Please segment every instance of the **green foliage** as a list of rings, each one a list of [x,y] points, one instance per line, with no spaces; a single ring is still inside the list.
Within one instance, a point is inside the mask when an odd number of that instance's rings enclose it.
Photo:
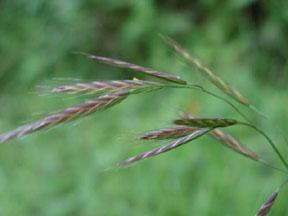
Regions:
[[[287,131],[288,105],[286,87],[288,83],[287,44],[288,3],[284,1],[229,0],[225,1],[153,0],[140,1],[132,0],[81,1],[77,0],[51,0],[9,1],[1,1],[0,26],[0,132],[5,131],[31,120],[30,113],[44,114],[79,102],[79,98],[38,97],[34,94],[28,94],[38,85],[59,77],[92,80],[133,78],[135,74],[96,63],[72,52],[79,51],[114,57],[175,74],[198,84],[198,76],[174,56],[157,35],[161,33],[173,37],[204,62],[210,64],[220,76],[234,85],[254,104],[272,118],[268,121],[259,120],[258,124],[269,132],[284,154],[287,147],[274,126],[277,125]],[[238,117],[229,106],[200,93],[187,90],[168,89],[159,93],[143,95],[138,98],[132,96],[123,104],[71,125],[62,126],[44,133],[30,136],[1,146],[0,157],[0,215],[54,215],[207,215],[253,215],[264,199],[271,191],[271,187],[280,183],[283,178],[282,174],[262,167],[215,144],[212,139],[204,138],[196,144],[188,145],[173,152],[116,172],[104,171],[120,159],[124,159],[134,151],[141,152],[152,147],[139,146],[133,137],[142,131],[165,126],[167,119],[173,119],[179,109],[211,117],[216,113],[220,116]],[[273,163],[281,165],[273,153],[266,147],[262,138],[245,129],[230,129],[244,144],[254,149]],[[284,189],[271,211],[272,215],[287,215],[285,195],[288,191]]]

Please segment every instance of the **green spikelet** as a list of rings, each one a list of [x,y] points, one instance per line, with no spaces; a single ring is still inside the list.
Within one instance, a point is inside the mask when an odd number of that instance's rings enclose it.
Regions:
[[[216,87],[224,92],[239,102],[247,106],[251,106],[250,105],[249,101],[236,90],[217,75],[207,67],[202,64],[199,60],[195,58],[186,50],[174,41],[171,38],[162,36],[165,42],[169,45],[189,63],[190,63],[196,67],[202,76],[203,76],[215,85]]]
[[[233,119],[219,118],[193,118],[188,119],[182,118],[183,119],[178,119],[174,120],[174,123],[178,125],[184,125],[192,127],[204,128],[208,127],[211,128],[226,127],[231,126],[238,123],[237,122],[237,121]]]

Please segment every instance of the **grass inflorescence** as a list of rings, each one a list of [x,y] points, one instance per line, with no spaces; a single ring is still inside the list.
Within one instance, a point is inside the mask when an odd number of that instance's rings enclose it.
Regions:
[[[279,150],[274,141],[235,105],[228,99],[222,96],[209,91],[202,86],[193,84],[188,81],[183,79],[178,76],[121,60],[84,53],[78,52],[92,60],[122,68],[132,70],[158,79],[158,81],[142,80],[135,79],[127,80],[113,80],[82,82],[78,82],[57,86],[49,91],[54,94],[84,94],[93,95],[94,98],[82,103],[47,116],[29,124],[24,125],[5,133],[0,134],[0,143],[8,142],[10,140],[24,136],[35,132],[89,115],[95,112],[107,109],[119,103],[129,96],[160,90],[166,88],[197,90],[218,99],[232,107],[244,120],[232,119],[228,117],[200,118],[194,116],[189,113],[182,112],[180,117],[173,120],[173,126],[152,130],[139,135],[139,139],[144,140],[169,140],[169,142],[161,146],[133,156],[117,164],[120,167],[124,167],[164,153],[170,151],[199,138],[203,136],[208,135],[233,151],[276,170],[281,171],[288,175],[288,164],[285,158]],[[262,158],[255,152],[244,145],[236,138],[222,130],[229,127],[243,125],[252,128],[265,137],[283,164],[286,170],[276,167]],[[170,38],[162,36],[165,42],[169,45],[185,60],[197,68],[198,72],[211,82],[222,92],[251,110],[258,111],[241,93],[194,57],[185,49]],[[267,215],[275,201],[280,190],[286,182],[275,192],[273,192],[260,208],[257,213],[258,216],[263,216]]]

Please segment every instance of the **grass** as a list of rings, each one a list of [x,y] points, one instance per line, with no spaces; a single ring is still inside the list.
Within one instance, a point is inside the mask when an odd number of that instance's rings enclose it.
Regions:
[[[193,70],[182,63],[156,35],[160,32],[173,37],[203,63],[207,63],[221,77],[230,83],[254,104],[270,117],[269,121],[252,117],[259,127],[268,133],[287,159],[287,147],[275,124],[287,131],[288,104],[286,88],[288,79],[287,64],[287,2],[265,1],[227,1],[220,4],[215,1],[121,1],[117,0],[101,1],[45,1],[32,0],[28,1],[1,1],[0,28],[6,34],[0,34],[0,106],[0,133],[15,128],[20,125],[31,122],[51,113],[84,101],[73,95],[39,97],[32,93],[35,86],[47,81],[51,87],[50,80],[59,77],[89,80],[146,78],[133,72],[98,64],[70,53],[79,50],[127,60],[138,64],[171,72],[195,83],[200,84],[212,92],[220,93]],[[181,110],[195,114],[198,118],[225,117],[236,119],[240,117],[229,106],[197,91],[165,89],[157,92],[130,97],[115,107],[63,125],[1,145],[0,158],[0,215],[24,215],[160,215],[255,215],[256,211],[283,180],[284,174],[276,172],[237,154],[221,145],[208,135],[182,147],[136,165],[130,168],[112,172],[102,172],[108,167],[137,153],[147,151],[168,141],[147,142],[135,140],[138,134],[152,129],[170,127],[172,121]],[[274,165],[281,166],[280,162],[262,137],[244,126],[223,129],[237,138],[241,137],[241,142]],[[287,215],[287,187],[283,188],[271,210],[271,215]],[[250,118],[250,112],[244,112]]]
[[[162,146],[137,155],[129,158],[119,164],[125,166],[138,161],[164,153],[193,140],[211,131],[213,135],[213,130],[217,129],[214,135],[225,144],[237,152],[249,157],[256,161],[260,160],[258,156],[246,147],[239,147],[240,143],[229,135],[226,135],[220,132],[217,128],[222,127],[229,127],[236,124],[240,124],[248,126],[254,129],[266,138],[269,143],[277,154],[284,165],[287,166],[286,161],[270,137],[266,133],[259,129],[256,125],[227,118],[195,118],[186,114],[180,119],[174,120],[174,123],[184,126],[195,128],[190,134],[178,137],[169,143]],[[35,122],[0,135],[0,141],[5,142],[11,139],[21,137],[29,133],[34,132],[47,126],[58,124],[69,119],[73,119],[78,116],[89,114],[100,109],[104,109],[114,104],[114,98],[118,103],[118,98],[121,100],[130,95],[142,93],[143,92],[135,90],[135,84],[131,85],[132,81],[128,82],[122,81],[119,86],[115,85],[112,87],[113,92],[109,94],[110,88],[106,95],[97,97],[96,99],[89,101],[85,103],[48,116]],[[215,94],[203,89],[202,86],[193,85],[171,75],[148,68],[125,62],[104,57],[96,58],[92,57],[94,59],[110,63],[114,65],[140,71],[167,81],[177,82],[174,85],[162,83],[156,85],[161,87],[178,88],[178,85],[182,85],[187,86],[188,89],[197,89],[213,96]],[[251,109],[251,104],[243,103],[239,98],[240,93],[234,94],[236,91],[233,87],[233,95],[231,92],[232,88],[218,77],[212,83],[214,84],[221,90],[248,107],[251,111],[255,111],[255,108]],[[276,197],[274,193],[260,208],[257,215],[266,215],[274,203]],[[140,81],[134,81],[139,85],[148,85],[148,91],[150,91],[149,87],[151,84],[150,82]],[[265,161],[266,169],[276,167]],[[209,70],[209,80],[215,76],[211,70]],[[237,113],[243,116],[242,111],[232,106]],[[223,102],[227,102],[227,99],[223,100],[218,96],[215,97]],[[77,83],[73,86],[83,86],[83,83]],[[91,87],[99,88],[99,85],[95,85]],[[153,90],[160,90],[156,88],[152,85]],[[63,89],[62,85],[57,89]],[[281,170],[277,166],[275,170]],[[95,93],[95,88],[91,90]],[[108,81],[103,83],[107,85]],[[101,90],[104,89],[100,85]],[[51,91],[55,92],[55,88]],[[219,88],[221,83],[222,88]],[[121,89],[118,92],[117,88]],[[123,83],[125,84],[123,89]],[[91,55],[88,56],[90,59]]]

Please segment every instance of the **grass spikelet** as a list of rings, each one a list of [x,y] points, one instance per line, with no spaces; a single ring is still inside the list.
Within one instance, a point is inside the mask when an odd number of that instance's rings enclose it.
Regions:
[[[120,102],[127,97],[128,93],[126,92],[120,92],[116,94],[106,95],[84,102],[85,103],[68,108],[63,111],[50,115],[30,124],[27,124],[9,132],[4,133],[0,135],[0,143],[8,141],[12,139],[21,137],[28,134],[35,132],[48,127],[57,125],[61,123],[73,120],[77,118],[82,117],[88,115],[97,111],[104,110]]]
[[[181,56],[189,63],[190,63],[196,67],[202,76],[203,76],[216,86],[216,87],[224,92],[239,102],[247,106],[251,106],[250,105],[249,101],[236,90],[217,75],[207,67],[201,63],[198,59],[194,58],[189,52],[174,41],[171,38],[167,37],[161,36],[168,45],[169,45]]]
[[[126,166],[131,164],[148,158],[153,157],[158,155],[176,148],[191,141],[200,137],[210,131],[212,129],[206,128],[202,128],[197,130],[186,136],[179,138],[169,143],[158,148],[153,149],[149,151],[139,154],[135,156],[131,157],[124,161],[119,163],[118,165],[121,166]]]
[[[275,191],[277,192],[273,192],[268,198],[261,206],[256,215],[257,216],[266,216],[269,212],[273,205],[278,195],[279,191]]]
[[[207,127],[211,128],[226,127],[234,125],[238,123],[237,121],[233,119],[223,118],[184,118],[180,118],[182,119],[177,119],[173,121],[175,123],[173,124],[182,125],[194,127],[203,128]]]
[[[138,93],[156,90],[161,88],[165,86],[162,83],[158,82],[139,80],[111,80],[107,81],[102,81],[82,82],[76,83],[63,85],[55,87],[51,91],[54,93],[80,94],[96,94],[111,93],[123,90],[127,90],[130,94],[135,93],[133,94]]]
[[[148,75],[156,77],[168,81],[179,84],[183,84],[186,85],[187,83],[186,81],[182,79],[178,76],[176,76],[166,73],[155,70],[151,68],[145,67],[130,63],[120,60],[111,58],[93,55],[81,52],[78,52],[78,53],[86,56],[91,59],[96,60],[100,62],[105,63],[111,65],[117,66],[117,67],[129,69],[147,74]]]
[[[196,130],[198,130],[190,127],[176,127],[172,128],[166,128],[149,131],[141,135],[140,135],[139,139],[148,140],[154,140],[171,139],[175,139],[181,137],[186,136],[190,134]]]

